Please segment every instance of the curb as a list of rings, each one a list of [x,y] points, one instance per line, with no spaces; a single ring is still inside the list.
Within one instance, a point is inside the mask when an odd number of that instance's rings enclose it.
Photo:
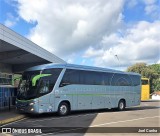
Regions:
[[[25,118],[25,115],[22,115],[18,116],[11,118],[0,121],[0,125],[2,125],[16,121],[21,119]]]

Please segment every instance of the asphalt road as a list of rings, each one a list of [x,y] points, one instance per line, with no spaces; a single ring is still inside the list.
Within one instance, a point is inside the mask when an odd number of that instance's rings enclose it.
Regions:
[[[141,102],[141,105],[137,107],[127,108],[125,111],[119,112],[115,110],[98,110],[94,111],[76,112],[71,113],[69,116],[61,117],[60,117],[55,114],[45,114],[37,116],[33,116],[29,115],[24,119],[20,121],[8,124],[2,127],[19,127],[23,128],[30,127],[28,128],[48,127],[41,131],[44,132],[49,132],[46,134],[45,133],[39,134],[35,134],[37,135],[47,135],[45,136],[52,135],[69,135],[67,136],[74,135],[80,136],[85,135],[108,135],[106,134],[113,135],[121,135],[116,132],[122,133],[120,134],[123,135],[128,135],[122,132],[128,132],[133,135],[137,135],[135,134],[141,135],[145,130],[145,134],[152,135],[159,135],[156,131],[158,126],[159,128],[160,126],[160,101],[158,102],[149,101],[147,102]],[[136,131],[141,131],[141,133],[136,133],[134,134],[129,132],[134,132]],[[87,127],[85,128],[91,127],[88,129],[82,129],[82,127]],[[77,131],[82,133],[74,133],[77,132]],[[151,133],[150,133],[151,131],[156,133]],[[53,132],[54,129],[54,134]]]

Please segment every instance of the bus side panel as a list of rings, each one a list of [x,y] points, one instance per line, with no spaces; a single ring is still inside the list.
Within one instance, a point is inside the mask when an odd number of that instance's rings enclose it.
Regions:
[[[52,112],[54,110],[54,106],[50,104],[50,95],[52,94],[48,93],[50,94],[47,94],[38,98],[39,112],[40,113],[42,113],[45,112],[43,113],[48,112]]]
[[[128,96],[126,102],[126,107],[128,107],[135,106],[135,93],[136,95],[135,91],[135,87],[133,86],[129,86],[128,89]]]
[[[90,87],[87,85],[79,85],[78,84],[79,88],[77,92],[78,100],[77,99],[78,105],[78,110],[83,110],[84,108],[84,110],[88,109],[92,109],[92,94],[93,92],[91,86]]]
[[[117,88],[115,91],[116,101],[116,105],[118,108],[118,104],[120,100],[121,99],[125,99],[126,101],[126,93],[124,91],[124,86],[119,86],[115,87]]]
[[[112,105],[111,100],[112,102],[112,97],[111,93],[110,86],[106,86],[105,89],[105,95],[106,93],[105,97],[105,101],[104,104],[105,102],[104,108],[109,108],[109,110],[112,106],[111,103]]]
[[[96,85],[92,87],[93,89],[92,90],[93,92],[92,97],[93,95],[92,100],[92,109],[99,109],[106,108],[106,102],[104,101],[108,100],[106,98],[106,87],[104,86],[96,86]]]
[[[118,104],[121,99],[124,99],[127,104],[129,100],[127,99],[130,97],[129,94],[130,96],[129,87],[123,86],[114,86],[113,89],[114,87],[114,92],[113,90],[114,94],[113,92],[114,98],[112,101],[114,102],[112,102],[113,104],[113,108],[118,107]]]
[[[128,90],[128,95],[126,97],[126,107],[136,106],[140,105],[140,86],[130,86],[125,88],[128,88],[129,92]]]
[[[63,86],[65,87],[61,87],[55,90],[55,111],[57,111],[60,103],[66,101],[70,103],[70,108],[72,109],[73,108],[72,103],[73,103],[72,100],[72,95],[71,91],[73,90],[71,86]]]
[[[135,90],[135,106],[140,105],[141,99],[141,85],[137,86],[136,85],[134,92]]]
[[[68,85],[66,86],[58,88],[60,89],[60,92],[62,92],[61,97],[61,101],[66,100],[70,103],[70,106],[71,110],[76,110],[77,108],[77,98],[78,86],[76,85]]]
[[[112,108],[116,108],[118,106],[118,102],[119,100],[117,98],[117,88],[118,90],[117,86],[111,86],[110,88],[111,92],[110,95]]]
[[[133,87],[131,86],[123,86],[123,90],[125,91],[123,91],[125,102],[126,100],[126,107],[130,107],[130,106],[134,105],[135,101],[135,94],[133,90]]]
[[[134,106],[139,105],[139,101],[140,95],[138,92],[139,92],[139,87],[125,86],[111,86],[111,102],[112,108],[114,108],[118,107],[118,104],[121,99],[124,99],[126,103],[126,107]]]

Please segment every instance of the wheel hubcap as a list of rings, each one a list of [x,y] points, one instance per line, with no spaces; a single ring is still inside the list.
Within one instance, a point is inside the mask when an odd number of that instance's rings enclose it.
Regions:
[[[120,109],[123,109],[124,107],[124,105],[121,101],[120,105]]]
[[[60,112],[63,114],[65,114],[67,111],[67,107],[64,105],[63,104],[60,108]]]

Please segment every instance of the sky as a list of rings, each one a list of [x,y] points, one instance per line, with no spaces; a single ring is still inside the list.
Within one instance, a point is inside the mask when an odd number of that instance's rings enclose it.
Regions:
[[[151,64],[160,63],[160,0],[60,0],[0,0],[0,23],[1,23],[23,36],[56,55],[69,63],[102,67],[105,67],[123,70],[136,63],[143,62],[149,65]]]

